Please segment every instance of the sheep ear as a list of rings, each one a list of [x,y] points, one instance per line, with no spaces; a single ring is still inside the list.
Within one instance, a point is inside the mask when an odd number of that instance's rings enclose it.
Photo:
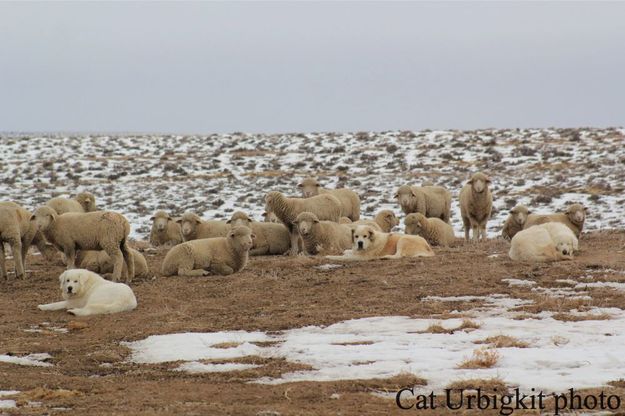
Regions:
[[[301,183],[300,182],[297,186],[300,188],[303,188],[303,184]]]
[[[231,223],[231,219],[228,219],[226,222],[226,224],[230,224]]]
[[[417,196],[417,192],[415,190],[411,190],[411,194],[416,197]]]
[[[255,234],[252,233],[251,236],[252,240],[256,239],[257,238]]]
[[[316,224],[320,222],[318,219],[315,219],[314,222]]]
[[[155,219],[155,218],[153,215],[151,218],[150,216],[150,221],[154,221]]]
[[[473,184],[473,179],[470,179],[465,183],[470,185]]]
[[[266,217],[270,214],[267,212],[263,212],[262,215],[264,217]]]
[[[234,231],[231,231],[228,235],[229,238],[234,238],[235,236],[235,235]]]
[[[532,211],[528,210],[527,213],[529,215],[533,213]]]
[[[397,199],[398,197],[399,199],[399,194],[397,193],[396,192],[393,198]]]
[[[589,208],[587,207],[583,207],[584,212],[587,214],[589,212]]]
[[[491,181],[490,177],[487,176],[485,180],[487,184],[488,183],[491,183]]]
[[[182,222],[182,218],[179,218],[175,220],[176,223],[181,224]]]
[[[32,213],[29,219],[29,221],[35,221],[36,219],[35,215],[33,214]]]

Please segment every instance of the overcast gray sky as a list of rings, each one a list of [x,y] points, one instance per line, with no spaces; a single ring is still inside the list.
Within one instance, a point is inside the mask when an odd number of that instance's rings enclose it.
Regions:
[[[625,124],[625,3],[492,3],[285,2],[271,3],[84,3],[0,3],[0,131],[36,131],[265,132],[387,130],[399,129],[576,126],[620,126]]]

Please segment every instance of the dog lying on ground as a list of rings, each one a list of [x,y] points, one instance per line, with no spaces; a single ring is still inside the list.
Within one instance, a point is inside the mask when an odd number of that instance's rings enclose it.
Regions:
[[[66,309],[71,314],[78,316],[84,316],[100,314],[107,314],[134,310],[138,304],[131,288],[125,284],[108,281],[95,273],[84,269],[70,269],[61,274],[59,278],[63,301],[38,306],[39,310],[52,311]]]
[[[434,252],[429,245],[426,240],[419,236],[390,233],[385,233],[375,230],[372,226],[361,225],[352,230],[352,250],[346,250],[342,256],[326,256],[326,258],[334,260],[351,260],[355,261],[376,259],[380,258],[393,259],[404,257],[427,257],[434,256]]]

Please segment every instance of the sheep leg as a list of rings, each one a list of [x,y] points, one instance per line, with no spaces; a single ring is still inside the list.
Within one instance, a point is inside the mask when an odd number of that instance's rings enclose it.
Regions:
[[[22,245],[21,240],[17,239],[11,244],[13,257],[14,259],[14,264],[17,278],[22,277],[20,278],[25,278],[23,261],[22,254]]]
[[[299,234],[295,228],[294,226],[290,231],[290,245],[291,243],[290,255],[293,256],[297,255],[299,251],[299,238],[300,238]]]
[[[114,250],[107,250],[107,254],[109,255],[114,266],[112,276],[112,280],[115,282],[119,281],[120,277],[122,276],[124,263],[124,257],[121,250],[118,247]]]
[[[203,269],[193,269],[181,267],[179,267],[178,270],[178,276],[191,277],[200,277],[205,276],[210,274],[209,272]]]
[[[64,250],[64,254],[66,259],[67,269],[75,269],[76,267],[75,261],[76,259],[76,251],[74,246],[70,246],[72,247],[66,247]]]
[[[227,265],[225,264],[218,263],[211,265],[211,271],[216,274],[223,275],[230,275],[234,273],[234,269]]]
[[[479,240],[480,230],[478,225],[473,224],[471,228],[472,228],[472,241],[476,242]]]
[[[481,227],[480,225],[481,234],[481,238],[482,240],[486,240],[487,238],[486,229],[486,225],[482,225]]]
[[[8,280],[8,275],[6,271],[5,255],[4,248],[4,244],[1,240],[0,243],[0,277],[6,279],[4,280]]]
[[[125,240],[122,244],[122,251],[123,259],[127,267],[126,283],[130,283],[135,275],[135,268],[134,259]]]

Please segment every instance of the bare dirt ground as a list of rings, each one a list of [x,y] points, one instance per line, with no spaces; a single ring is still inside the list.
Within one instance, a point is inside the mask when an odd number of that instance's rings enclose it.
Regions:
[[[591,232],[582,237],[580,254],[572,261],[540,265],[515,264],[506,255],[510,243],[499,239],[477,244],[459,244],[455,247],[438,250],[435,258],[354,263],[329,271],[314,268],[328,261],[313,257],[254,257],[245,271],[230,277],[168,278],[158,275],[165,250],[145,255],[156,277],[132,282],[140,306],[133,312],[108,316],[77,318],[62,312],[41,312],[35,306],[57,300],[60,296],[57,277],[63,270],[62,266],[49,264],[39,255],[29,254],[27,268],[30,272],[27,280],[0,282],[0,354],[26,354],[44,352],[52,354],[51,367],[34,367],[0,363],[0,390],[18,390],[17,408],[4,410],[9,414],[27,415],[60,414],[313,415],[338,414],[345,415],[418,413],[425,414],[488,414],[480,411],[400,411],[393,400],[372,394],[376,392],[394,392],[403,387],[428,382],[417,377],[399,376],[393,379],[325,382],[306,382],[266,385],[249,382],[263,376],[276,377],[299,366],[282,360],[248,357],[239,361],[262,365],[253,369],[223,373],[193,374],[171,370],[174,364],[135,364],[128,362],[129,349],[120,342],[139,340],[151,335],[190,331],[249,330],[276,331],[308,325],[328,325],[347,319],[377,316],[446,317],[450,310],[468,311],[479,306],[479,301],[440,302],[422,300],[428,296],[484,295],[499,293],[535,302],[522,308],[529,314],[541,311],[561,312],[564,320],[572,307],[581,311],[596,307],[625,307],[625,291],[594,288],[586,290],[591,299],[555,298],[503,282],[507,278],[530,279],[547,288],[562,287],[556,280],[585,274],[589,270],[606,270],[611,282],[625,280],[625,246],[625,232]],[[602,389],[625,397],[625,383],[615,381],[615,387]],[[514,415],[539,413],[516,411]],[[58,332],[57,328],[68,328],[68,333]]]

